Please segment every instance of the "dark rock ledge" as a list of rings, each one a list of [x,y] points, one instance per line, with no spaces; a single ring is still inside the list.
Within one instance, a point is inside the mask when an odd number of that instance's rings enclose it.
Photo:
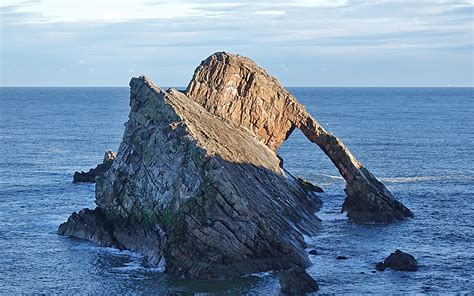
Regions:
[[[104,158],[102,163],[97,165],[96,168],[92,168],[87,172],[81,171],[77,171],[74,173],[73,180],[74,183],[95,183],[96,181],[96,176],[102,176],[111,166],[116,156],[116,153],[110,150],[109,150],[105,152]]]

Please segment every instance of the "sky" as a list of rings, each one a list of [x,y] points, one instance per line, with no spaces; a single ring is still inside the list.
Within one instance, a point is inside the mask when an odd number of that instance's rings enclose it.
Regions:
[[[131,77],[145,74],[160,86],[186,86],[199,63],[214,52],[223,51],[242,54],[252,59],[287,86],[474,86],[474,0],[416,0],[408,1],[386,0],[285,0],[225,1],[195,0],[173,1],[149,0],[1,0],[0,5],[0,49],[1,61],[0,86],[127,86]]]

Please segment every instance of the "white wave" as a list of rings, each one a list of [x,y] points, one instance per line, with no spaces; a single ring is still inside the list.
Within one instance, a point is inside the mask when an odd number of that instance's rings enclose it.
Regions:
[[[79,244],[71,248],[72,250],[85,251],[91,252],[92,251],[100,253],[105,253],[113,256],[120,257],[128,257],[136,259],[141,259],[144,257],[141,254],[127,250],[121,250],[116,248],[110,247],[104,247],[88,241],[80,241]]]
[[[129,272],[141,271],[148,272],[156,272],[160,273],[164,272],[165,267],[164,260],[161,260],[157,267],[153,267],[143,266],[141,258],[135,258],[135,259],[131,261],[126,263],[125,262],[123,266],[113,268],[113,270],[126,273]]]
[[[342,220],[346,220],[348,219],[347,214],[346,212],[342,213],[328,213],[320,212],[316,215],[323,221],[333,221]]]
[[[470,175],[437,175],[435,176],[420,176],[400,177],[396,177],[378,178],[382,181],[388,183],[409,183],[413,182],[432,181],[474,181],[474,176]],[[338,180],[343,180],[343,177],[338,175],[323,174],[319,174],[318,176],[331,179]]]
[[[343,178],[344,177],[340,176],[325,174],[320,174],[320,176],[322,176],[327,177],[333,179],[342,180]]]
[[[125,266],[117,267],[113,268],[113,270],[123,272],[127,272],[136,271],[144,269],[144,268],[138,260],[133,260],[135,261],[128,262],[123,265]]]
[[[427,181],[457,181],[455,180],[464,181],[474,180],[474,176],[464,175],[441,175],[439,176],[425,176],[403,177],[381,178],[379,179],[382,181],[388,183],[409,183]]]
[[[251,273],[244,276],[245,277],[253,276],[262,278],[268,276],[272,275],[272,273],[270,272],[260,272],[256,273]]]

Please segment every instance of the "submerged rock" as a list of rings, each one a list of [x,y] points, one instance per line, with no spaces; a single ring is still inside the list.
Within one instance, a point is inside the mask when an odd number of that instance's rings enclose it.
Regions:
[[[338,260],[346,260],[349,258],[346,256],[340,256],[342,255],[338,256],[335,258]]]
[[[397,249],[394,253],[392,253],[382,262],[376,263],[376,270],[383,271],[388,268],[399,271],[417,271],[418,267],[416,259],[411,255]]]
[[[303,269],[298,267],[295,267],[287,270],[283,270],[278,273],[279,280],[282,292],[286,294],[293,295],[304,295],[304,294],[318,291],[319,287],[316,281]]]
[[[112,163],[116,156],[116,153],[110,150],[109,150],[105,152],[104,158],[102,163],[97,165],[96,168],[92,168],[87,172],[82,171],[80,172],[76,171],[74,174],[73,178],[73,182],[76,183],[84,182],[89,183],[95,183],[96,181],[96,176],[99,176],[104,174],[107,169],[109,169],[112,164]]]
[[[318,251],[315,249],[313,249],[309,251],[308,254],[313,255],[318,255]]]
[[[383,185],[361,166],[339,140],[324,130],[288,92],[272,77],[250,60],[241,56],[224,53],[216,53],[200,64],[185,93],[172,89],[162,90],[143,76],[130,80],[130,114],[117,155],[104,172],[95,174],[97,209],[75,213],[57,229],[59,234],[92,240],[104,245],[127,249],[144,254],[153,265],[165,261],[165,272],[183,276],[201,278],[229,278],[256,272],[296,268],[304,269],[310,265],[305,249],[304,235],[315,235],[321,221],[313,214],[321,207],[321,201],[309,186],[293,177],[283,167],[276,150],[295,128],[300,128],[309,140],[320,146],[336,165],[347,182],[346,191],[348,195],[342,210],[347,210],[349,217],[359,221],[389,222],[410,216],[411,212],[393,198]]]

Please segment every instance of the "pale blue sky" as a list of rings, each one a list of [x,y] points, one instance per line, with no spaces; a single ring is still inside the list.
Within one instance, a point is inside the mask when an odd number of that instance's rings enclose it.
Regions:
[[[215,51],[226,51],[243,54],[253,59],[287,86],[473,86],[474,0],[448,0],[410,1],[380,0],[366,1],[344,0],[293,0],[221,1],[199,0],[195,1],[129,0],[35,0],[25,1],[2,0],[0,6],[1,28],[1,86],[127,86],[130,77],[146,74],[160,86],[185,86],[199,62]]]

